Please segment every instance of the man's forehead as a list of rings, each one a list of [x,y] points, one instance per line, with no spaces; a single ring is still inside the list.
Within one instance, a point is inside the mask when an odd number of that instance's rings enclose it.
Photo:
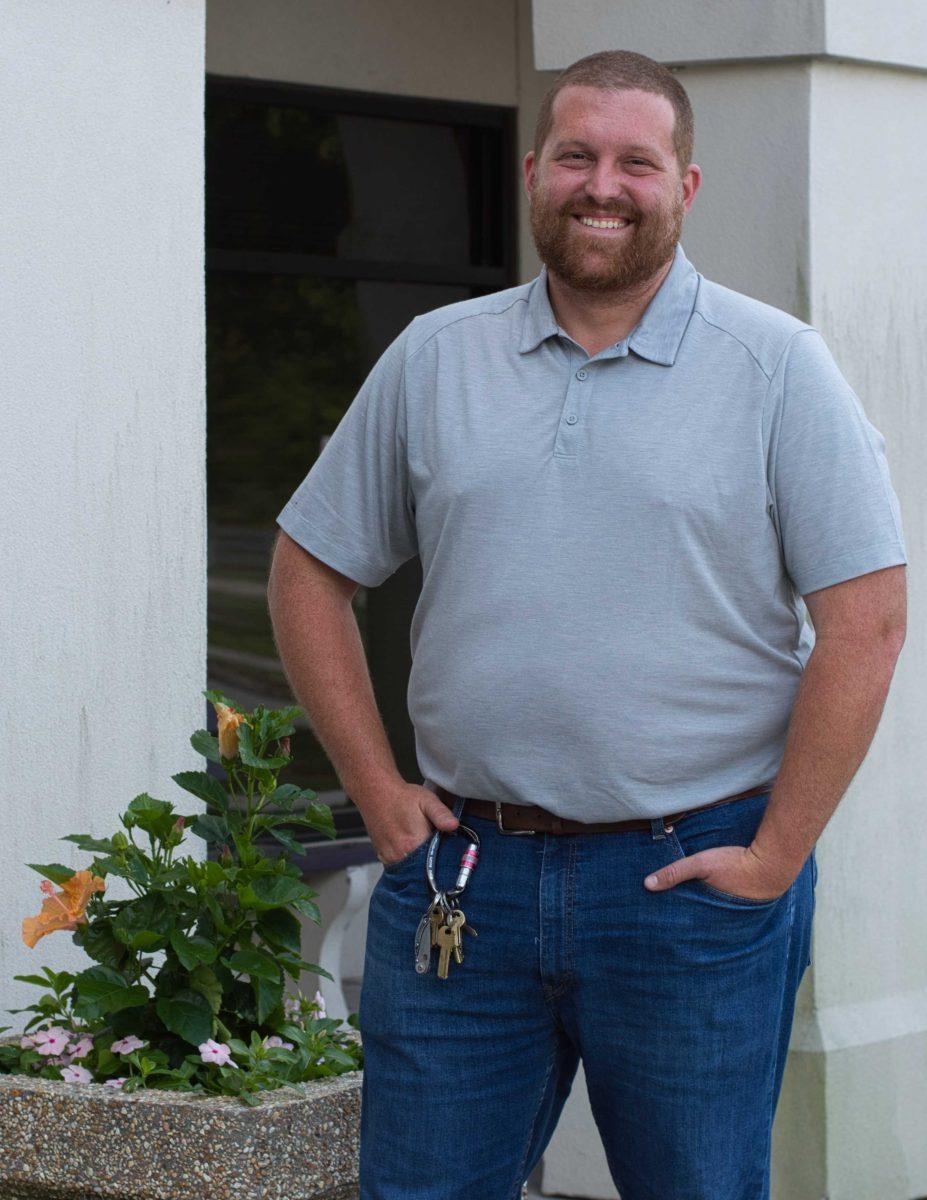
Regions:
[[[549,142],[555,149],[573,141],[586,141],[597,135],[622,143],[625,149],[673,154],[673,138],[675,112],[668,97],[636,89],[605,89],[571,84],[563,89],[554,97]]]

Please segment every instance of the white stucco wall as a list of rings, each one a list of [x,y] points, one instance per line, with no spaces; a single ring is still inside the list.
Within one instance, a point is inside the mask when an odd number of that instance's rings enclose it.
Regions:
[[[2,792],[0,798],[0,1024],[19,1029],[25,1021],[2,1010],[36,1000],[40,989],[12,980],[13,974],[90,965],[65,933],[48,935],[31,951],[21,941],[21,920],[41,907],[40,876],[23,864],[57,862],[79,869],[91,858],[60,837],[71,832],[112,833],[117,813],[142,790],[167,799],[182,797],[170,774],[200,764],[187,739],[205,716],[205,432],[202,101],[204,1],[86,0],[79,5],[38,1],[4,5],[0,111],[5,176],[0,198],[4,301],[0,315],[0,403],[4,444],[0,489],[0,561],[4,583],[4,621],[0,623]],[[115,880],[109,894],[127,895]]]
[[[826,861],[835,883],[822,897],[834,951],[822,962],[816,976],[817,1000],[824,1011],[834,1002],[865,1003],[894,993],[923,992],[922,1029],[927,1030],[927,938],[905,936],[914,915],[927,924],[927,876],[912,845],[919,843],[923,809],[920,782],[927,774],[927,740],[922,735],[923,680],[927,677],[927,644],[921,626],[925,554],[925,493],[923,465],[927,443],[925,400],[927,389],[927,235],[924,200],[927,191],[927,161],[919,151],[927,118],[927,77],[916,73],[822,62],[812,69],[810,222],[812,227],[810,275],[812,320],[824,336],[872,421],[885,435],[894,485],[900,496],[909,563],[909,632],[883,719],[861,773],[827,829],[842,853]],[[849,923],[829,907],[838,893]],[[886,826],[885,796],[891,796],[890,825]],[[870,1034],[884,1037],[888,1031],[882,1022]]]
[[[601,49],[629,48],[669,65],[799,57],[838,57],[908,67],[927,67],[927,9],[920,0],[762,0],[713,0],[709,3],[641,3],[629,0],[619,5],[612,0],[534,0],[535,61],[539,70],[559,69],[585,55]]]
[[[470,0],[465,4],[442,0],[342,0],[337,4],[306,0],[208,0],[207,67],[209,73],[294,82],[336,88],[503,105],[516,104],[515,55],[516,25],[514,0]]]

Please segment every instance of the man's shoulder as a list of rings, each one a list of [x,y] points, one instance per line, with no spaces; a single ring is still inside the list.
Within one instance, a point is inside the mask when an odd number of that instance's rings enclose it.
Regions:
[[[771,377],[786,347],[794,334],[813,327],[786,311],[708,279],[702,276],[694,311],[705,324],[739,343],[751,356],[766,376]]]
[[[411,357],[437,336],[453,331],[458,334],[481,339],[487,335],[486,322],[495,323],[500,318],[508,317],[517,319],[524,312],[532,282],[530,282],[486,295],[455,302],[437,308],[415,317],[407,329],[406,349],[407,357]]]

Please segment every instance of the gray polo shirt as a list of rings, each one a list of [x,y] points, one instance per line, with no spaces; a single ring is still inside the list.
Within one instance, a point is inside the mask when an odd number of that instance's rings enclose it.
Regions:
[[[884,454],[884,443],[814,328],[773,307],[703,278],[677,244],[673,266],[631,335],[591,357],[558,326],[550,305],[545,270],[528,284],[436,309],[414,319],[382,354],[317,460],[276,520],[307,551],[363,585],[374,588],[416,553],[422,558],[423,586],[412,620],[408,704],[422,777],[462,795],[539,804],[560,815],[590,821],[660,816],[775,780],[801,672],[815,642],[801,595],[907,560],[898,505]]]

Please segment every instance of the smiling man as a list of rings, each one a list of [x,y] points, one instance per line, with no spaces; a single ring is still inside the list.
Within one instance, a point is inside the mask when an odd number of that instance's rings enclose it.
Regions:
[[[282,514],[268,597],[279,649],[293,687],[363,818],[384,870],[371,897],[359,1021],[366,1051],[360,1156],[362,1200],[512,1200],[548,1144],[581,1060],[594,1115],[621,1200],[767,1200],[772,1132],[798,987],[810,959],[817,840],[870,746],[905,635],[905,549],[882,439],[812,325],[706,279],[689,261],[678,239],[700,184],[688,96],[670,70],[641,55],[617,50],[588,56],[560,75],[543,101],[524,174],[541,273],[530,283],[418,316],[387,349]],[[418,553],[424,582],[412,621],[409,699],[423,786],[400,778],[376,709],[350,602],[358,584],[373,588]],[[433,898],[425,872],[439,843],[438,887],[451,888],[461,840],[430,835],[457,829],[480,837],[480,861],[458,903],[479,937],[466,937],[446,979],[414,965],[417,932]]]

